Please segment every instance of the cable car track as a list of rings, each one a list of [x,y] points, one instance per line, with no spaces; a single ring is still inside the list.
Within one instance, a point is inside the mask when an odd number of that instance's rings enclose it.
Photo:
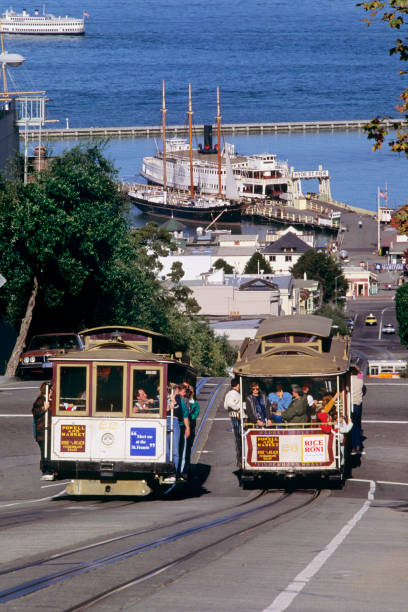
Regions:
[[[102,567],[128,559],[168,544],[174,545],[177,541],[240,521],[267,510],[289,498],[293,499],[292,494],[284,493],[279,498],[261,505],[237,512],[166,535],[154,539],[119,551],[109,553],[92,561],[72,560],[73,566],[32,579],[24,581],[0,592],[0,603],[4,603],[38,591],[67,579],[96,570]],[[180,564],[192,557],[208,549],[270,523],[286,517],[295,512],[307,507],[318,498],[320,491],[312,490],[309,499],[286,510],[279,512],[273,516],[268,516],[255,523],[243,526],[226,534],[224,530],[221,537],[217,537],[211,542],[206,541],[203,546],[199,543],[188,552],[140,574],[120,584],[116,585],[69,609],[70,611],[84,609],[124,589],[139,583]],[[69,551],[32,564],[22,565],[21,570],[31,567],[38,567],[62,557],[77,554],[77,551]],[[14,567],[2,573],[2,575],[14,573],[19,569]],[[78,549],[79,554],[90,547]],[[256,496],[251,502],[259,498],[262,494]]]

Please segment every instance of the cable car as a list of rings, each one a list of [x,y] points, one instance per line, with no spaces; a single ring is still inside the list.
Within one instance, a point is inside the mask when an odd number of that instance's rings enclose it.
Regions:
[[[351,418],[350,365],[350,338],[333,335],[333,321],[329,318],[312,315],[296,315],[275,317],[264,320],[259,327],[255,338],[244,340],[233,369],[235,377],[239,378],[242,403],[240,414],[231,414],[242,486],[261,478],[285,478],[316,476],[339,483],[343,480],[346,468],[347,448],[346,442],[352,426]],[[304,399],[297,402],[296,406],[302,406],[303,416],[294,418],[293,401],[296,395]],[[255,413],[263,403],[266,412],[264,421]],[[304,394],[293,391],[291,387],[303,390]]]
[[[169,384],[187,382],[195,389],[196,374],[189,361],[166,337],[158,333],[128,326],[107,326],[80,331],[86,350],[68,352],[53,359],[53,390],[51,411],[46,426],[45,454],[42,468],[55,473],[55,479],[71,479],[66,490],[70,495],[147,495],[162,486],[169,475],[174,474],[172,435],[168,432],[167,403]],[[171,424],[176,417],[171,413]]]

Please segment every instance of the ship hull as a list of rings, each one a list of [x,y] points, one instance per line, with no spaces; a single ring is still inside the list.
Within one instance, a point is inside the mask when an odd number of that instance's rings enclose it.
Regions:
[[[240,204],[233,204],[224,209],[220,206],[214,207],[203,208],[191,206],[181,206],[156,203],[136,196],[129,195],[132,203],[144,213],[150,216],[164,219],[173,218],[192,223],[201,224],[212,221],[216,219],[221,224],[241,224],[241,216],[244,205]]]

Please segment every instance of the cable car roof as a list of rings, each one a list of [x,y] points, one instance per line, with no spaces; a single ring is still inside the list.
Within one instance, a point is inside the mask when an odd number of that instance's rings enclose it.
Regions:
[[[262,338],[269,335],[291,333],[309,334],[321,337],[329,337],[333,321],[329,318],[316,315],[289,315],[287,316],[280,316],[267,318],[261,323],[256,334],[256,338]]]

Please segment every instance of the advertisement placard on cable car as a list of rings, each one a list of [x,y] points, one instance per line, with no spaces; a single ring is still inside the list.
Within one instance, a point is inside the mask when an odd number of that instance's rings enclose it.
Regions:
[[[146,419],[141,422],[130,422],[123,419],[104,419],[84,418],[78,419],[67,417],[61,418],[55,417],[52,423],[52,448],[51,459],[82,459],[97,460],[106,458],[137,461],[165,461],[166,423],[151,419]]]
[[[310,430],[295,430],[269,431],[249,430],[246,435],[247,447],[247,458],[246,462],[249,467],[256,467],[289,466],[293,467],[322,466],[329,466],[333,461],[333,436]]]
[[[127,421],[126,425],[127,429],[127,434],[126,438],[127,442],[126,456],[134,461],[165,461],[166,445],[166,430],[167,428],[166,421],[161,421],[153,419],[133,420],[131,422]]]

